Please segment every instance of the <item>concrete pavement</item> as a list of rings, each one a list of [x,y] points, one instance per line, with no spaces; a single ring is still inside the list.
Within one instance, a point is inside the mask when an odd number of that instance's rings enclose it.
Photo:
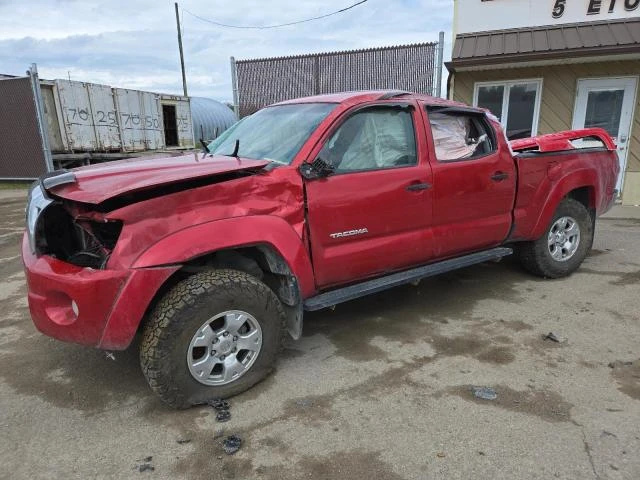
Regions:
[[[638,307],[640,286],[640,221],[621,206],[598,222],[595,246],[580,271],[565,280],[543,280],[526,275],[513,260],[484,264],[352,302],[306,316],[304,338],[288,345],[272,376],[248,392],[232,399],[232,421],[220,425],[210,407],[177,412],[167,408],[151,394],[140,371],[135,348],[108,356],[104,352],[52,340],[37,332],[30,321],[18,245],[24,221],[24,196],[1,193],[0,216],[0,479],[65,478],[312,479],[640,479],[640,316]],[[245,442],[234,457],[223,454],[218,436],[237,432]],[[490,386],[498,393],[495,401],[474,398],[471,386]],[[568,340],[563,344],[541,339],[549,331]],[[150,464],[155,470],[138,471],[141,464]]]

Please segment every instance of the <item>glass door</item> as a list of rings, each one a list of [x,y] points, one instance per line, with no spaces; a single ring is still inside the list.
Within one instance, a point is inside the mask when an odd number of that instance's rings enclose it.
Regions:
[[[578,81],[578,89],[573,122],[573,129],[597,127],[605,129],[616,143],[620,165],[620,173],[616,187],[620,192],[622,187],[629,145],[630,141],[629,136],[633,118],[637,83],[637,77],[628,77],[624,78],[588,79]]]

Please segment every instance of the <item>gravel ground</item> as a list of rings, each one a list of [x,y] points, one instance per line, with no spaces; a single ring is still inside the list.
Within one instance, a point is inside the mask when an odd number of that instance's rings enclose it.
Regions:
[[[223,424],[215,422],[215,412],[209,406],[182,411],[170,411],[151,394],[140,371],[135,348],[112,354],[56,341],[39,334],[30,322],[18,245],[23,226],[24,192],[2,192],[0,203],[0,478],[23,479],[51,478],[326,479],[640,479],[640,326],[638,308],[640,288],[640,223],[638,210],[620,209],[598,222],[595,246],[580,271],[566,280],[540,280],[523,273],[513,260],[480,265],[339,306],[306,316],[304,338],[288,345],[273,375],[250,391],[231,400],[232,420]],[[239,434],[245,442],[234,456],[223,454],[220,435]],[[472,386],[489,386],[498,394],[494,401],[474,398]],[[566,340],[563,344],[541,339],[549,331]],[[141,472],[140,465],[154,467]]]

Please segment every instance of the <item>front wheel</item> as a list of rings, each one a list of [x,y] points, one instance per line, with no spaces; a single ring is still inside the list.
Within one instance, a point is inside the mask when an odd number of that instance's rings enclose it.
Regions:
[[[283,309],[274,292],[256,278],[246,273],[233,270],[213,270],[196,274],[177,284],[158,302],[144,328],[140,352],[142,369],[152,389],[166,403],[176,408],[183,408],[204,403],[215,398],[226,398],[245,391],[268,375],[279,353],[285,334]]]
[[[559,205],[546,232],[542,237],[535,241],[523,243],[517,246],[517,251],[520,262],[525,269],[538,276],[549,278],[558,278],[570,275],[580,266],[592,245],[593,239],[593,224],[590,214],[583,204],[571,198],[565,198]]]

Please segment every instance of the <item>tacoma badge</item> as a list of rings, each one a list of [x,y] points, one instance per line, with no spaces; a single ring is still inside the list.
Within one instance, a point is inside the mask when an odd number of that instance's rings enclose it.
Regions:
[[[333,233],[329,235],[332,238],[340,238],[358,235],[368,233],[368,229],[366,228],[361,228],[359,229],[349,230],[349,231]]]

